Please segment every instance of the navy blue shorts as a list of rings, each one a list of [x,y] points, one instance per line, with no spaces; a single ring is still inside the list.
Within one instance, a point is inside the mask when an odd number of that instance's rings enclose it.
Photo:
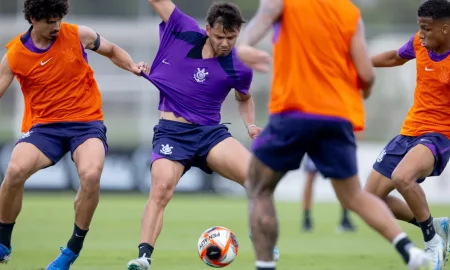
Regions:
[[[107,129],[103,123],[103,121],[93,121],[91,122],[67,122],[35,125],[18,140],[16,144],[23,142],[31,143],[35,146],[51,160],[55,165],[69,150],[73,156],[73,154],[77,147],[90,138],[98,138],[103,142],[106,154],[108,148],[106,135]]]
[[[432,152],[435,158],[435,166],[431,176],[439,176],[444,170],[450,158],[450,140],[445,136],[439,133],[428,133],[417,137],[398,135],[392,139],[381,152],[374,163],[373,168],[375,170],[387,178],[391,179],[392,173],[408,151],[417,145],[422,144],[428,147]],[[426,179],[418,179],[417,182],[420,183]]]
[[[279,172],[286,172],[300,168],[301,159],[307,153],[316,166],[318,171],[326,178],[343,179],[357,175],[356,146],[352,123],[348,121],[340,118],[330,117],[293,112],[274,115],[270,117],[268,125],[256,139],[253,144],[253,151],[256,157],[273,170]]]
[[[156,160],[162,158],[179,162],[185,166],[185,173],[193,166],[197,167],[209,174],[213,172],[208,166],[206,161],[209,151],[220,142],[231,136],[226,126],[222,124],[205,126],[193,124],[182,123],[168,120],[160,119],[159,123],[154,128],[152,163]]]

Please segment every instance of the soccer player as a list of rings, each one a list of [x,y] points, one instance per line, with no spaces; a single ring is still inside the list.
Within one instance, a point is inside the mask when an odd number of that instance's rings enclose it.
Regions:
[[[412,59],[416,59],[417,78],[413,104],[408,113],[398,136],[392,139],[381,152],[374,164],[365,187],[366,190],[384,199],[397,218],[415,225],[422,229],[426,250],[433,254],[433,269],[439,269],[448,258],[450,246],[449,218],[437,218],[433,219],[423,190],[420,185],[428,176],[437,176],[441,174],[449,161],[450,153],[450,127],[448,123],[450,116],[450,85],[450,61],[448,57],[450,53],[450,3],[446,0],[430,0],[425,2],[418,8],[418,22],[420,29],[407,43],[398,50],[393,50],[374,56],[372,60],[374,67],[389,67],[400,66]],[[399,199],[388,195],[395,188],[402,195],[406,203]]]
[[[80,187],[74,203],[75,213],[75,221],[73,233],[65,248],[61,250],[61,254],[46,269],[62,270],[69,269],[70,265],[75,262],[81,250],[99,199],[100,178],[107,149],[106,127],[103,123],[103,117],[101,95],[95,80],[93,71],[88,64],[86,49],[94,51],[108,58],[119,67],[138,75],[142,72],[149,72],[149,67],[142,63],[136,65],[130,56],[124,50],[101,37],[90,28],[62,22],[63,17],[68,13],[68,0],[25,0],[24,5],[25,18],[31,25],[28,31],[19,35],[7,44],[7,51],[0,63],[0,98],[16,77],[19,82],[24,96],[25,109],[22,127],[23,136],[19,139],[13,151],[0,191],[0,263],[7,263],[11,255],[11,237],[14,225],[22,206],[24,184],[29,177],[41,169],[54,165],[70,150],[80,178]]]
[[[243,145],[233,138],[224,124],[220,124],[221,117],[220,113],[221,107],[230,90],[234,89],[240,112],[251,138],[255,138],[261,130],[254,125],[254,104],[249,90],[253,75],[252,70],[241,63],[236,56],[234,46],[244,20],[238,7],[233,4],[222,2],[213,3],[206,16],[206,30],[201,29],[196,21],[179,10],[170,0],[149,0],[150,4],[163,21],[160,25],[160,47],[151,67],[151,71],[148,79],[160,90],[160,103],[161,119],[154,129],[151,176],[151,187],[149,197],[143,215],[138,257],[128,263],[128,269],[149,269],[151,262],[151,257],[158,237],[162,228],[164,210],[172,197],[175,187],[183,174],[193,166],[198,167],[207,173],[215,172],[242,185],[246,178],[251,154]],[[274,248],[274,256],[278,257],[278,250]]]
[[[249,178],[246,183],[249,201],[249,215],[254,247],[256,254],[256,269],[261,270],[275,270],[272,250],[277,241],[278,227],[274,204],[273,193],[278,183],[288,171],[298,169],[301,160],[306,152],[311,157],[320,173],[331,180],[337,196],[342,206],[355,212],[369,225],[391,242],[410,269],[430,269],[431,263],[428,254],[414,246],[399,225],[383,201],[369,193],[362,190],[357,173],[356,145],[353,131],[364,130],[364,110],[362,98],[368,98],[374,79],[374,73],[365,42],[364,28],[359,9],[348,0],[333,1],[297,0],[261,0],[257,13],[243,33],[238,50],[238,55],[242,61],[256,70],[267,71],[271,59],[268,54],[253,47],[270,29],[274,23],[274,70],[269,109],[271,114],[268,125],[255,140],[253,144],[254,153],[249,170]]]
[[[303,210],[303,224],[302,228],[304,232],[309,232],[313,230],[313,225],[311,215],[311,207],[312,201],[313,185],[316,178],[318,172],[317,168],[314,163],[309,156],[305,156],[304,167],[306,178],[303,193],[302,203],[303,202],[302,208]],[[342,217],[338,229],[339,232],[354,232],[356,229],[350,219],[348,213],[348,209],[342,207]]]

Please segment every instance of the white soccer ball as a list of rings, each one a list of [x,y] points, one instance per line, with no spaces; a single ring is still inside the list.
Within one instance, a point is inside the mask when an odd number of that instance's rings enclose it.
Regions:
[[[219,226],[215,226],[208,229],[202,233],[198,241],[198,253],[202,261],[209,266],[216,268],[221,268],[227,266],[232,263],[238,254],[238,242],[236,237],[232,231],[224,227]]]

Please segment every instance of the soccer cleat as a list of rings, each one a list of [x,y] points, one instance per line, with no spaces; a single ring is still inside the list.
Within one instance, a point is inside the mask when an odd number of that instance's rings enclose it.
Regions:
[[[444,217],[440,218],[434,218],[433,221],[433,225],[436,231],[436,233],[444,239],[445,248],[444,255],[444,265],[445,265],[449,258],[450,250],[450,228],[449,230],[450,224],[450,218]]]
[[[407,265],[409,270],[433,270],[430,256],[424,251],[416,247],[411,247],[409,251],[409,257],[410,257],[409,261]]]
[[[429,242],[425,242],[425,252],[430,256],[431,260],[432,270],[439,270],[443,269],[444,262],[443,259],[445,247],[443,238],[437,234],[436,234],[434,238],[430,241]]]
[[[151,260],[150,259],[145,257],[141,257],[141,258],[136,259],[129,262],[127,266],[127,269],[130,270],[147,270],[149,269],[151,264]]]
[[[10,247],[9,249],[5,246],[1,244],[0,245],[0,264],[7,264],[10,259],[11,255],[11,253],[12,249]]]
[[[279,251],[277,247],[278,246],[275,246],[273,252],[274,261],[278,261],[280,257]],[[250,240],[252,240],[252,236],[251,233],[249,234]]]
[[[62,248],[61,246],[60,251],[61,249],[61,254],[52,262],[47,266],[46,270],[69,270],[71,266],[75,261],[77,259],[79,255],[78,255],[74,253],[68,248]]]

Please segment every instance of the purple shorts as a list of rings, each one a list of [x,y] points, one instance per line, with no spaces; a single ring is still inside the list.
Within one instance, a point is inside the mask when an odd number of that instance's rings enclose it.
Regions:
[[[317,169],[325,178],[342,179],[346,179],[357,174],[356,146],[352,123],[344,119],[333,117],[326,117],[318,115],[306,114],[298,112],[289,112],[270,116],[269,122],[263,131],[255,140],[253,144],[253,151],[255,156],[274,171],[281,172],[286,172],[298,169],[304,155],[308,154]]]
[[[422,144],[428,147],[432,152],[435,158],[435,164],[433,172],[430,176],[439,176],[444,170],[450,158],[450,140],[445,136],[439,133],[429,133],[416,137],[399,135],[393,138],[380,153],[373,166],[373,169],[380,173],[391,180],[392,173],[408,151],[417,145]],[[417,182],[420,183],[426,179],[418,179]]]
[[[103,121],[93,121],[91,122],[66,122],[46,124],[39,124],[34,126],[19,139],[16,144],[23,142],[31,143],[35,146],[51,160],[55,164],[67,153],[70,151],[72,155],[78,146],[82,144],[87,140],[91,138],[98,138],[103,142],[106,154],[108,148],[106,135],[107,129],[103,123]]]

